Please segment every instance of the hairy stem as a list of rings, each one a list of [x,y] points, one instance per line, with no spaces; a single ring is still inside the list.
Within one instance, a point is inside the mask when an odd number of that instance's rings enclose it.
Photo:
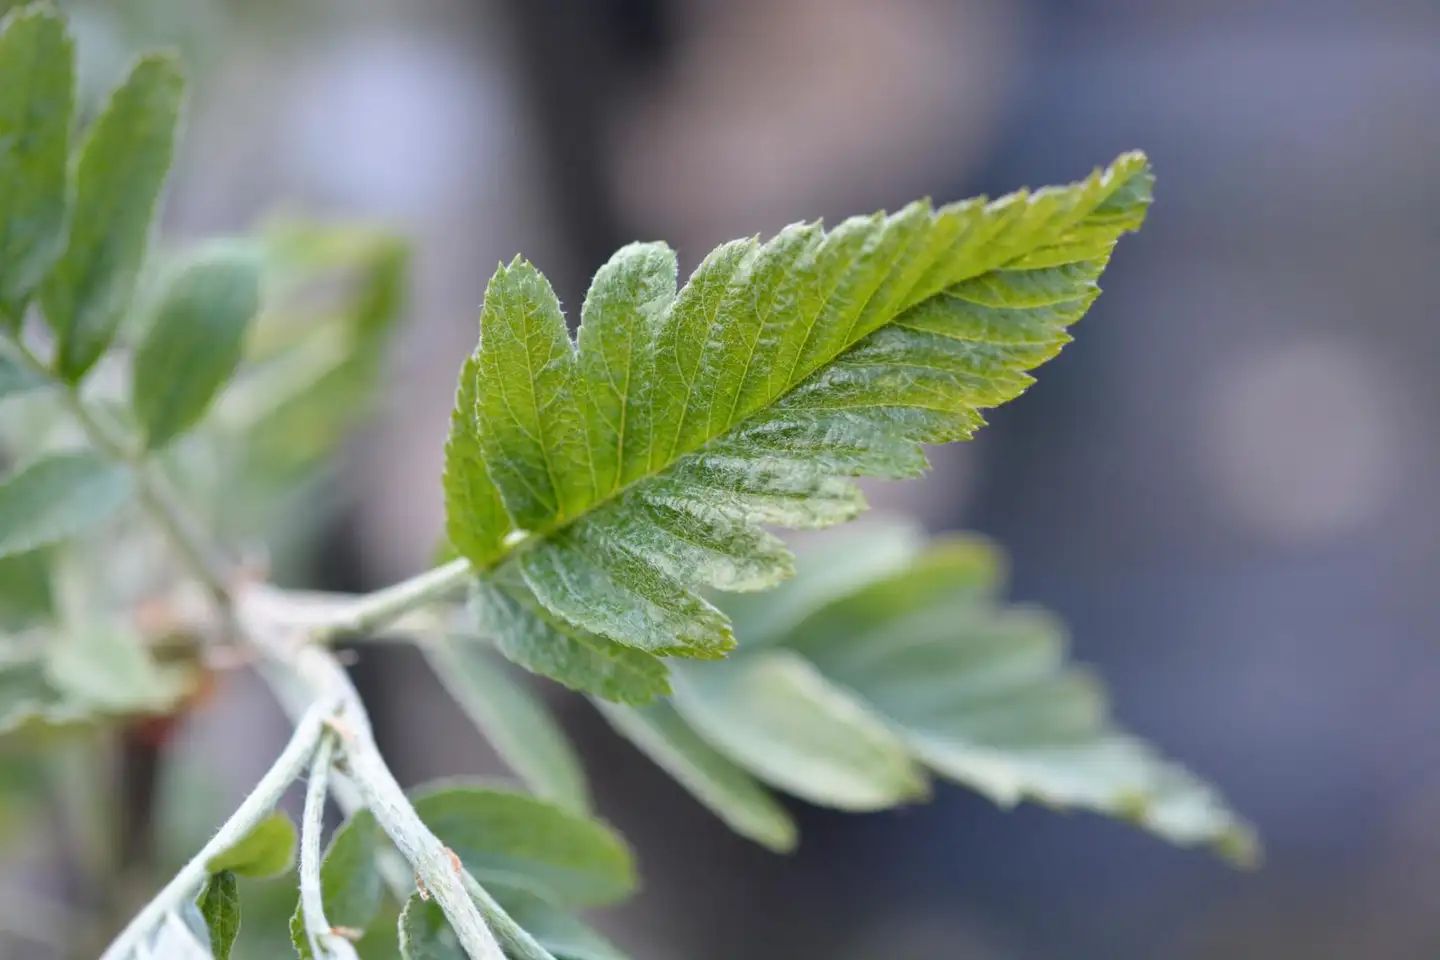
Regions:
[[[274,764],[217,833],[132,920],[102,955],[100,960],[124,960],[136,954],[145,937],[158,928],[168,914],[182,907],[187,898],[193,898],[208,877],[208,861],[236,844],[271,813],[285,791],[304,771],[326,731],[325,722],[336,706],[332,702],[314,705],[298,723],[288,744]]]
[[[329,779],[334,751],[334,733],[327,732],[317,747],[313,758],[302,820],[299,876],[300,898],[307,937],[316,960],[357,960],[357,954],[349,941],[335,934],[324,912],[323,891],[321,875],[321,835],[323,828],[324,810],[329,791]]]
[[[420,818],[378,751],[364,707],[347,674],[328,650],[309,643],[300,649],[293,660],[297,673],[311,689],[337,693],[341,698],[341,708],[334,726],[339,735],[346,764],[353,783],[365,805],[414,870],[418,881],[443,909],[461,945],[472,960],[505,960],[504,954],[463,884],[464,870],[455,854],[443,845]]]
[[[365,634],[385,627],[411,611],[445,597],[464,585],[471,575],[471,566],[466,559],[457,559],[357,600],[329,623],[316,629],[311,637],[313,642],[326,643],[349,636]]]
[[[328,724],[339,738],[355,790],[415,872],[415,880],[442,906],[461,945],[472,960],[506,960],[465,884],[465,871],[457,859],[422,822],[377,749],[363,703],[343,667],[323,643],[376,630],[457,590],[471,573],[468,561],[456,560],[353,602],[330,619],[298,631],[278,613],[285,606],[281,592],[254,588],[242,597],[255,603],[239,603],[227,564],[193,523],[143,449],[134,446],[85,401],[73,385],[58,381],[64,404],[98,452],[133,469],[143,505],[165,534],[183,562],[215,599],[225,633],[238,628],[240,638],[268,661],[263,673],[284,702],[294,709],[302,692],[308,701],[289,745],[276,764],[217,835],[128,925],[100,960],[122,960],[204,881],[208,860],[240,839],[267,812],[321,746]],[[22,361],[44,376],[55,379],[48,366],[15,335],[10,339]],[[314,942],[317,925],[323,923],[323,901],[313,913],[307,904],[307,929]],[[309,826],[305,835],[316,845],[311,858],[318,861],[318,826]],[[318,866],[311,871],[310,900],[317,899]],[[319,813],[307,808],[307,822]]]

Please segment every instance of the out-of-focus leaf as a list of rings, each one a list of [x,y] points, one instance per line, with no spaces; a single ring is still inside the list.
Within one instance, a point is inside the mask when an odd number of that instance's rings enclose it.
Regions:
[[[174,277],[163,296],[152,325],[135,357],[134,408],[149,447],[156,450],[197,423],[240,361],[245,328],[260,306],[260,252],[239,243],[216,244],[200,253]]]
[[[326,312],[320,325],[299,324],[281,311],[260,316],[249,348],[262,361],[249,380],[237,382],[233,389],[240,403],[228,398],[232,424],[248,437],[247,469],[287,483],[297,471],[309,469],[333,452],[369,406],[368,400],[391,330],[403,310],[408,291],[410,247],[394,235],[375,230],[291,221],[273,225],[265,234],[273,285],[283,294],[285,287],[301,287],[339,279],[345,291],[341,304]]]
[[[476,644],[455,638],[424,648],[436,676],[499,755],[536,794],[583,815],[589,810],[589,792],[581,763],[564,732],[545,705]]]
[[[44,7],[32,7],[6,17],[0,29],[0,181],[0,323],[19,323],[18,309],[44,277],[60,253],[65,239],[70,131],[74,104],[75,74],[73,44],[60,15]],[[4,361],[0,358],[0,398],[6,393]]]
[[[28,552],[86,532],[107,520],[126,502],[132,490],[131,476],[125,468],[109,463],[90,453],[68,453],[47,456],[30,463],[0,482],[0,558]]]
[[[135,713],[163,713],[169,710],[188,692],[190,679],[181,668],[157,664],[147,653],[137,637],[124,632],[101,628],[78,628],[55,639],[48,647],[45,677],[64,702],[87,712],[123,715]],[[223,864],[212,871],[225,868]]]
[[[171,162],[184,85],[177,61],[172,55],[149,55],[139,62],[97,118],[81,148],[76,171],[76,193],[68,246],[40,290],[46,318],[57,336],[56,371],[72,382],[80,380],[106,350],[130,305],[146,253],[152,221]]]
[[[77,704],[67,703],[65,696],[49,679],[43,658],[38,652],[20,651],[0,654],[0,735],[13,732],[28,721],[36,719],[64,722],[79,718],[84,712]]]
[[[879,578],[811,613],[782,642],[887,719],[917,758],[938,773],[974,789],[1006,807],[1028,797],[1050,806],[1089,809],[1131,821],[1174,843],[1211,845],[1226,857],[1246,864],[1259,852],[1253,832],[1208,785],[1112,724],[1103,689],[1087,672],[1067,663],[1063,627],[1041,611],[1004,607],[994,598],[1003,566],[995,549],[977,537],[952,537],[937,542],[904,569]]]
[[[275,812],[255,826],[248,834],[232,847],[212,858],[206,866],[211,873],[227,871],[243,876],[260,878],[278,875],[291,869],[294,862],[296,843],[296,831],[293,823],[285,813]]]
[[[607,721],[620,733],[739,834],[780,853],[794,849],[798,834],[793,819],[777,799],[748,773],[705,741],[678,715],[672,705],[664,700],[641,708],[595,700],[595,704]]]
[[[527,932],[557,960],[627,960],[626,956],[597,932],[566,911],[530,894],[520,891],[504,889],[495,891],[494,898],[512,920]]]
[[[4,353],[0,353],[0,401],[10,396],[19,395],[43,388],[49,383],[44,377]]]
[[[199,922],[200,929],[193,929],[189,922],[177,913],[167,913],[152,937],[148,946],[138,954],[137,960],[215,960],[210,948],[204,941],[207,937],[203,917]]]
[[[928,780],[902,740],[891,731],[885,721],[849,693],[832,684],[802,658],[783,650],[766,650],[713,665],[688,664],[676,672],[674,704],[678,712],[712,745],[767,783],[817,804],[858,811],[881,809],[928,796]]]
[[[626,844],[610,828],[550,803],[517,792],[452,782],[444,782],[421,789],[414,797],[414,806],[424,822],[460,859],[478,881],[488,888],[519,889],[562,904],[579,906],[603,904],[621,900],[633,892],[636,882],[634,862]]]
[[[215,960],[229,960],[234,943],[239,933],[241,922],[241,908],[236,874],[227,869],[211,874],[196,901],[203,917],[209,934],[210,948]]]
[[[815,610],[869,582],[904,568],[925,546],[924,531],[916,524],[896,520],[878,521],[861,519],[825,535],[823,549],[800,552],[795,559],[796,576],[769,592],[735,594],[724,597],[723,608],[731,620],[738,642],[751,649],[773,644]]]
[[[17,629],[51,616],[55,610],[50,578],[50,551],[41,549],[0,558],[0,632]]]

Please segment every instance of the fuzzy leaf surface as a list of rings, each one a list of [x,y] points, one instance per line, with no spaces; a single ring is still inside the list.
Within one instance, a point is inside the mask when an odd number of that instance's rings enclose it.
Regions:
[[[813,528],[852,519],[866,507],[852,476],[914,477],[927,467],[922,445],[965,440],[982,424],[981,410],[1012,400],[1032,382],[1028,371],[1056,355],[1098,293],[1098,279],[1119,236],[1140,226],[1150,199],[1151,176],[1143,155],[1129,154],[1078,184],[933,207],[920,201],[894,214],[850,218],[826,233],[817,223],[792,225],[767,242],[741,240],[718,247],[676,291],[673,253],[658,243],[625,246],[599,271],[586,298],[578,340],[572,341],[549,283],[524,260],[499,267],[487,290],[477,351],[462,373],[446,471],[447,521],[452,545],[481,571],[519,575],[541,608],[573,628],[653,654],[717,659],[736,644],[729,621],[699,590],[754,591],[773,586],[793,574],[792,556],[765,527]]]

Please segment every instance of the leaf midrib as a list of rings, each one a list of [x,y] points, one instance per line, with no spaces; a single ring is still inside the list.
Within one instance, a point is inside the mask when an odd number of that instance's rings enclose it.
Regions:
[[[896,310],[891,318],[858,338],[854,337],[854,324],[884,285],[882,280],[870,293],[858,309],[842,346],[812,362],[809,367],[801,367],[802,347],[792,364],[787,386],[766,403],[740,419],[732,422],[723,431],[707,437],[687,449],[674,451],[664,465],[615,488],[603,497],[597,497],[582,513],[540,529],[526,531],[504,552],[496,556],[484,569],[492,571],[516,559],[528,550],[534,549],[550,538],[621,498],[632,489],[657,479],[675,466],[681,459],[738,430],[758,416],[764,415],[818,371],[832,364],[867,336],[892,325],[906,311],[928,301],[930,297]],[[1026,249],[1012,254],[1001,263],[960,275],[935,292],[932,297],[942,296],[954,286],[1005,268],[1011,263],[1022,258],[1043,244],[1032,244]],[[837,278],[819,307],[810,317],[805,343],[809,343],[819,318],[842,281],[845,271],[837,271]],[[906,292],[907,297],[924,279],[924,270],[911,283]],[[1077,223],[1091,215],[1089,211],[1076,218]],[[733,279],[748,280],[748,273]],[[856,258],[851,257],[851,268]]]

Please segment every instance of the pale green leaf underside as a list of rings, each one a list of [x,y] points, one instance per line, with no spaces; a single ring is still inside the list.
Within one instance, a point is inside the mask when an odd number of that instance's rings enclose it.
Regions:
[[[23,467],[0,482],[0,557],[22,553],[85,533],[109,519],[126,503],[134,487],[128,471],[88,453],[65,453],[44,457]]]
[[[559,723],[538,697],[523,686],[522,681],[507,672],[508,668],[477,645],[457,640],[429,646],[424,650],[436,676],[496,752],[536,795],[584,815],[590,807],[589,790],[581,763]]]
[[[995,550],[977,538],[952,538],[913,555],[901,570],[879,571],[867,582],[813,609],[768,648],[743,648],[723,664],[689,664],[677,672],[675,706],[704,740],[762,779],[817,802],[846,806],[853,783],[809,774],[806,766],[847,768],[855,749],[854,738],[837,742],[827,737],[798,738],[804,731],[832,729],[833,721],[816,703],[822,697],[844,697],[884,724],[909,759],[1008,806],[1028,797],[1050,806],[1086,809],[1127,819],[1178,845],[1208,844],[1236,862],[1251,862],[1258,854],[1253,833],[1212,788],[1112,723],[1103,691],[1088,673],[1067,663],[1063,628],[1041,611],[1003,607],[994,597],[1002,567]],[[805,682],[824,693],[806,700],[775,684],[774,675],[800,674],[796,661],[806,664]],[[806,589],[801,577],[764,597],[782,615]],[[856,559],[843,555],[868,549],[857,537],[844,549],[827,548],[815,559],[843,564]]]
[[[791,851],[798,841],[796,824],[780,802],[747,771],[714,748],[690,727],[665,700],[641,708],[595,699],[595,705],[611,726],[677,781],[737,833],[778,852]]]
[[[1131,153],[1079,184],[933,208],[920,201],[892,215],[851,218],[827,233],[817,225],[793,225],[768,242],[738,241],[715,250],[676,293],[674,255],[661,244],[624,247],[597,275],[585,302],[577,345],[571,341],[554,294],[535,268],[519,259],[497,271],[487,290],[478,349],[462,375],[446,466],[447,521],[452,545],[480,569],[516,570],[539,605],[576,630],[656,654],[717,658],[734,645],[729,622],[697,590],[752,591],[772,586],[792,574],[792,556],[763,526],[821,527],[852,518],[865,507],[851,476],[913,477],[927,467],[922,445],[966,439],[982,422],[980,411],[1016,397],[1032,380],[1025,372],[1055,355],[1098,292],[1096,284],[1118,236],[1141,225],[1150,197],[1150,174],[1143,156]]]
[[[808,661],[788,651],[779,650],[748,656],[739,655],[719,664],[687,664],[675,672],[675,709],[707,741],[764,782],[814,803],[854,811],[877,810],[928,797],[928,778],[903,741],[874,710],[855,695],[828,682]]]

